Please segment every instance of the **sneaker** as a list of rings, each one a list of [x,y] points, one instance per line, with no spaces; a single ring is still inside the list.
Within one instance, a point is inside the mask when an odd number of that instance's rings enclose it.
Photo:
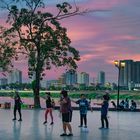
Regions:
[[[54,123],[55,122],[51,122],[50,125],[53,125]]]
[[[73,136],[73,134],[71,133],[66,136]]]
[[[17,119],[15,118],[12,119],[13,121]]]
[[[100,127],[99,129],[104,129],[104,127]]]
[[[68,134],[64,133],[59,136],[68,136],[66,135]]]
[[[22,121],[22,119],[17,120],[20,121]]]
[[[46,124],[47,122],[48,121],[44,121],[43,124]]]
[[[84,127],[81,125],[77,126],[80,127]]]
[[[84,126],[84,128],[87,128],[87,126]]]

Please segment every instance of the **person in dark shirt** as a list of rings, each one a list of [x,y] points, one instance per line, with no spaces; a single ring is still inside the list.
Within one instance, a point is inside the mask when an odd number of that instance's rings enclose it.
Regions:
[[[119,109],[122,110],[124,110],[125,102],[126,101],[122,100],[119,105]]]
[[[85,128],[87,128],[87,112],[90,105],[89,106],[89,102],[86,98],[84,94],[81,94],[81,98],[79,100],[75,101],[72,102],[76,102],[74,103],[79,104],[80,116],[80,126],[78,127],[83,127],[83,122],[84,120]]]
[[[104,122],[105,120],[107,130],[109,127],[109,122],[107,117],[109,104],[108,101],[109,103],[108,97],[105,95],[103,95],[103,102],[101,103],[95,103],[93,104],[100,105],[101,105],[101,124],[102,126],[98,129],[103,129],[104,127]]]
[[[127,97],[125,100],[124,107],[125,109],[129,109],[129,99]]]
[[[22,121],[21,107],[22,102],[20,97],[17,91],[15,92],[14,101],[15,101],[14,108],[14,116],[13,120],[16,120],[16,113],[18,110],[19,116],[19,120],[17,121]]]
[[[53,116],[52,112],[54,104],[54,101],[51,99],[50,92],[47,92],[46,95],[47,95],[46,100],[46,109],[45,116],[45,120],[43,124],[46,124],[47,123],[47,119],[48,113],[50,113],[51,121],[50,125],[53,125],[54,124],[53,120]]]
[[[115,102],[113,101],[111,101],[112,105],[116,110],[117,108],[117,106]]]
[[[136,103],[134,100],[131,100],[131,104],[130,108],[132,111],[136,109],[137,108],[137,104]]]
[[[108,100],[109,102],[110,98],[110,94],[109,90],[106,90],[105,92],[106,100]]]
[[[62,92],[61,90],[61,95],[62,95],[60,99],[60,112],[62,113],[62,117],[63,129],[64,133],[63,133],[59,136],[73,136],[71,124],[70,123],[72,119],[72,112],[71,101],[69,97],[68,98],[68,94],[67,91],[63,90]],[[67,128],[69,130],[69,134],[66,133]]]

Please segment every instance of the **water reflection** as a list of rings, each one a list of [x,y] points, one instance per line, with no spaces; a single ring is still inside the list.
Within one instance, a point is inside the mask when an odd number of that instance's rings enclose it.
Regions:
[[[16,122],[15,120],[13,123],[13,134],[14,140],[20,140],[21,132],[21,122]]]
[[[88,135],[89,129],[87,128],[82,127],[81,129],[80,127],[80,135],[81,139],[87,140],[88,139]]]
[[[31,116],[33,116],[32,120],[32,124],[31,131],[33,139],[32,137],[32,139],[35,140],[41,140],[40,128],[39,127],[40,123],[39,125],[39,120],[40,110],[33,110],[33,115]]]
[[[53,127],[55,126],[51,125],[48,125],[50,126],[46,125],[44,126],[45,130],[44,132],[45,134],[45,139],[47,139],[49,137],[50,140],[54,138],[52,138],[53,134]]]
[[[102,129],[101,132],[101,140],[109,140],[109,129]]]

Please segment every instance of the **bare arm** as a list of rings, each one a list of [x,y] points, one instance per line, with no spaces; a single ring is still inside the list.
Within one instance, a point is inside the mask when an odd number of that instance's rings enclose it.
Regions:
[[[102,103],[95,103],[92,105],[97,105],[102,106],[104,104]]]
[[[66,104],[67,102],[67,100],[65,99],[61,100],[60,101],[61,104]]]
[[[72,102],[75,103],[76,103],[76,101],[71,99]]]

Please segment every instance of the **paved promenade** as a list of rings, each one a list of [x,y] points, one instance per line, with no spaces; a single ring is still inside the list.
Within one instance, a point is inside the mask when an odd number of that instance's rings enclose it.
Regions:
[[[101,130],[97,129],[100,127],[100,111],[88,112],[88,126],[89,132],[83,132],[83,129],[79,128],[78,129],[79,121],[79,112],[77,111],[73,111],[73,122],[72,120],[73,132],[74,136],[72,137],[62,137],[58,136],[62,133],[62,125],[58,110],[54,111],[54,125],[52,126],[48,125],[50,124],[44,125],[42,124],[44,120],[44,110],[36,111],[38,110],[24,110],[22,111],[23,115],[23,121],[21,122],[15,121],[14,123],[12,120],[13,117],[12,110],[0,110],[0,140],[140,140],[140,113],[138,112],[109,112],[110,129],[108,131],[107,129]]]

